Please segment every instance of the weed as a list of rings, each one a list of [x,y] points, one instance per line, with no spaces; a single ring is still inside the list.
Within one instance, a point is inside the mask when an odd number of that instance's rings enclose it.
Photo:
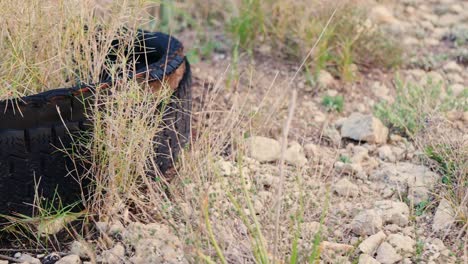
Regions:
[[[201,60],[210,58],[213,52],[221,46],[219,42],[211,40],[207,40],[206,42],[202,42],[200,46],[197,46],[188,51],[186,55],[188,59],[191,64],[195,64],[199,62]]]
[[[375,115],[386,124],[398,132],[408,136],[413,137],[425,127],[431,115],[437,112],[445,112],[449,110],[460,108],[467,108],[465,95],[457,97],[452,96],[449,94],[442,98],[442,83],[436,83],[429,79],[426,84],[422,85],[416,84],[409,82],[404,82],[398,78],[395,80],[396,92],[396,97],[394,103],[381,102],[375,106]]]
[[[245,51],[252,57],[255,49],[261,45],[267,45],[272,47],[272,55],[281,57],[302,58],[308,49],[317,39],[331,14],[338,8],[336,17],[327,28],[318,47],[312,59],[308,61],[308,66],[316,74],[324,68],[346,81],[355,81],[355,66],[391,68],[400,65],[401,61],[402,50],[396,41],[390,36],[367,24],[367,16],[364,5],[347,4],[340,0],[334,1],[332,5],[326,1],[316,0],[312,1],[268,0],[270,1],[247,0],[221,1],[217,4],[209,4],[214,7],[205,11],[206,3],[199,0],[188,5],[192,10],[182,8],[184,12],[196,17],[201,13],[207,14],[203,17],[217,17],[215,25],[222,25],[231,43],[233,66],[238,62],[237,58]],[[203,28],[212,28],[213,24],[211,19],[198,19],[198,25]]]
[[[325,95],[322,100],[322,104],[326,109],[328,111],[333,111],[342,112],[344,107],[344,98],[342,95],[334,96]]]
[[[348,156],[344,155],[340,155],[339,160],[344,163],[351,163],[351,160]]]
[[[419,203],[415,206],[415,215],[417,216],[421,216],[425,211],[429,204],[430,204],[429,201],[425,200],[426,201],[423,201]]]
[[[424,248],[424,241],[420,240],[417,240],[416,245],[416,258],[419,259],[421,258]]]
[[[64,230],[69,235],[74,236],[75,232],[73,227],[69,226],[72,222],[76,221],[85,216],[85,212],[76,212],[76,208],[82,202],[80,201],[71,204],[63,205],[57,192],[55,192],[51,200],[43,200],[36,192],[36,197],[34,206],[35,214],[31,216],[17,213],[13,215],[0,215],[0,219],[2,219],[2,226],[0,229],[0,235],[9,234],[18,240],[27,242],[36,247],[42,248],[46,248],[50,245],[54,245],[56,240],[56,236]]]
[[[235,48],[241,48],[248,51],[251,55],[253,53],[253,49],[256,43],[254,43],[266,33],[265,24],[265,10],[262,5],[262,1],[258,0],[241,0],[238,7],[236,6],[238,15],[232,18],[227,24],[227,30],[231,35]]]

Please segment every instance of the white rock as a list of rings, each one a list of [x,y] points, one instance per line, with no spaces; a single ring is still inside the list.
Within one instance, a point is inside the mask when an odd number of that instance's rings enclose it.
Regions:
[[[338,91],[337,91],[333,89],[328,89],[326,92],[327,95],[333,97],[337,96],[338,95]]]
[[[459,73],[463,71],[463,68],[454,61],[451,61],[449,62],[443,66],[443,70],[448,73]]]
[[[367,254],[361,254],[359,258],[359,260],[358,264],[380,264],[380,262],[379,262],[375,259],[369,255]]]
[[[285,154],[285,161],[288,163],[299,167],[305,165],[308,161],[304,153],[304,150],[300,144],[294,141],[286,151]]]
[[[320,70],[318,74],[317,81],[320,87],[328,87],[332,86],[335,82],[335,80],[334,78],[328,71],[324,70]]]
[[[358,164],[363,162],[369,159],[369,151],[366,147],[360,146],[354,146],[352,149],[352,154],[351,161],[352,163],[356,163]]]
[[[381,231],[376,234],[370,236],[362,242],[360,243],[358,247],[362,252],[368,254],[372,256],[375,251],[385,239],[386,237],[385,232]]]
[[[431,191],[434,187],[437,181],[438,176],[427,167],[423,166],[413,166],[412,169],[411,174],[407,181],[408,185],[408,199],[414,203],[412,204],[418,204],[429,199],[429,195]]]
[[[6,260],[0,260],[0,264],[8,264],[10,263]]]
[[[330,142],[335,146],[337,146],[337,147],[341,145],[341,136],[339,132],[335,129],[331,127],[326,127],[323,131],[322,136],[324,139]]]
[[[341,137],[348,138],[359,141],[365,141],[371,143],[385,143],[387,140],[388,132],[388,128],[385,127],[380,120],[376,118],[371,115],[363,115],[359,113],[354,113],[346,119],[343,124],[341,128]]]
[[[326,241],[324,241],[320,243],[320,248],[325,252],[332,252],[336,255],[344,255],[348,253],[354,249],[354,247],[350,245],[332,242]]]
[[[442,15],[439,19],[437,23],[437,25],[441,26],[442,27],[452,26],[456,24],[457,24],[460,19],[460,16],[457,16],[453,14],[448,14]]]
[[[396,161],[396,158],[394,154],[393,153],[392,149],[389,145],[385,145],[378,148],[378,155],[380,159],[385,161],[394,162]]]
[[[247,152],[248,156],[260,162],[270,162],[278,160],[280,157],[281,149],[281,145],[277,140],[260,136],[254,136],[247,139],[246,144],[247,142]]]
[[[378,232],[382,229],[383,224],[382,219],[374,210],[365,210],[361,212],[352,220],[351,225],[352,231],[356,234],[363,236],[370,235],[372,235]]]
[[[359,187],[345,178],[341,179],[335,183],[333,187],[334,192],[341,196],[346,197],[357,197],[359,193]]]
[[[309,143],[304,146],[304,151],[307,158],[313,158],[319,155],[320,155],[320,149],[318,145],[311,143]]]
[[[102,252],[101,257],[101,262],[104,264],[115,264],[124,263],[125,249],[120,243],[116,245],[111,249]]]
[[[223,160],[224,159],[219,159],[216,163],[217,166],[222,176],[229,176],[233,173],[235,168],[234,167],[231,162]]]
[[[35,264],[41,264],[41,261],[39,259],[35,258],[28,254],[24,253],[20,255],[18,259],[18,262],[23,263],[28,262],[26,263]]]
[[[409,221],[409,207],[405,203],[401,202],[397,202],[389,200],[382,201],[377,201],[374,206],[375,211],[381,218],[384,224],[395,224],[399,226],[403,227],[407,225]]]
[[[396,233],[401,231],[402,229],[401,227],[395,224],[389,224],[384,227],[385,231],[386,231],[390,233]]]
[[[452,85],[451,85],[449,89],[451,90],[454,96],[458,96],[462,94],[465,90],[466,89],[468,89],[468,87],[467,87],[464,85],[457,83]]]
[[[455,213],[449,201],[445,199],[442,199],[439,204],[437,208],[435,213],[433,222],[432,229],[437,232],[438,231],[444,230],[452,226],[455,221]]]
[[[368,176],[367,175],[360,164],[352,163],[345,163],[340,161],[336,161],[334,165],[335,171],[336,171],[345,175],[351,175],[356,177],[360,179],[366,180]]]
[[[458,84],[456,83],[463,84],[465,82],[465,78],[463,77],[458,73],[447,73],[446,76],[446,81],[447,79],[449,83],[454,84]],[[443,90],[442,92],[444,92]]]
[[[407,46],[415,46],[419,44],[420,44],[420,42],[417,38],[408,36],[403,39],[402,43]]]
[[[377,169],[372,172],[369,178],[374,181],[377,181],[385,184],[389,188],[400,194],[408,193],[408,198],[415,204],[425,201],[429,198],[429,194],[431,190],[437,182],[438,176],[427,167],[404,162],[396,164],[388,163],[384,163]]]
[[[385,24],[396,23],[397,19],[393,16],[393,13],[386,7],[382,5],[378,5],[374,7],[373,7],[370,12],[369,17],[374,23],[379,24]]]
[[[404,256],[411,256],[415,251],[415,247],[416,243],[411,237],[402,235],[400,234],[393,234],[389,235],[387,240],[389,244],[391,244],[398,252]]]
[[[131,223],[124,232],[122,236],[123,238],[123,242],[131,246],[135,249],[135,255],[129,260],[133,263],[169,263],[173,264],[188,263],[184,256],[182,249],[182,244],[177,236],[175,236],[171,230],[167,226],[157,223],[146,224],[138,223]]]
[[[318,123],[322,123],[326,121],[327,117],[327,115],[323,113],[322,112],[317,110],[313,115],[314,121]]]
[[[58,261],[57,260],[56,264],[80,264],[82,263],[79,256],[74,254],[70,254],[72,255],[68,255],[62,258]]]
[[[389,95],[390,90],[389,89],[385,84],[386,83],[378,82],[374,82],[371,87],[374,94],[376,96],[381,99],[388,101],[392,100],[391,99],[391,97]]]
[[[85,242],[79,241],[74,241],[71,246],[70,248],[70,252],[74,255],[78,255],[81,258],[88,259],[86,258],[91,258],[93,253],[89,245],[88,246]]]
[[[383,242],[380,246],[377,251],[377,258],[376,256],[377,261],[378,261],[383,264],[392,264],[402,260],[403,258],[402,256],[398,254],[394,248],[388,243],[387,242]]]
[[[279,177],[276,177],[270,174],[261,174],[257,176],[256,181],[261,185],[267,188],[270,188],[276,186],[279,182]]]
[[[114,221],[116,222],[111,222],[110,226],[108,231],[109,235],[116,236],[114,235],[121,234],[123,232],[124,228],[123,224],[119,221]]]

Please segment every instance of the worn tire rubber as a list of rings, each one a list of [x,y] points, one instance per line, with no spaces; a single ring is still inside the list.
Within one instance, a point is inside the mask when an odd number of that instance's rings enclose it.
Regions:
[[[19,99],[0,101],[0,214],[9,214],[13,212],[32,214],[32,206],[36,192],[43,197],[49,200],[59,197],[62,204],[70,204],[81,200],[82,189],[77,180],[87,168],[82,166],[82,162],[77,162],[59,149],[72,147],[73,136],[91,128],[85,112],[93,101],[93,90],[100,87],[91,86],[86,89],[79,87],[57,89]],[[163,79],[171,74],[181,65],[185,64],[185,70],[181,80],[173,93],[172,98],[163,115],[163,129],[155,138],[156,162],[159,170],[163,173],[172,168],[180,150],[190,139],[191,83],[191,75],[189,63],[181,54],[182,45],[175,39],[161,33],[144,33],[159,36],[158,43],[153,43],[154,39],[148,40],[147,44],[159,44],[156,52],[166,52],[166,56],[161,56],[145,69],[139,70],[147,76],[149,82]]]

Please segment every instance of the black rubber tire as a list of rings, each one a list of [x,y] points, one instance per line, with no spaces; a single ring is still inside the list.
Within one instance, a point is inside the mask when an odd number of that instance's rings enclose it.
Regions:
[[[37,193],[50,201],[54,198],[60,197],[61,204],[70,204],[81,200],[81,188],[77,180],[86,168],[58,148],[71,148],[74,136],[90,128],[85,112],[93,101],[92,89],[81,92],[80,88],[69,88],[67,89],[58,89],[26,97],[21,100],[0,101],[0,214],[8,214],[15,212],[26,214],[31,214],[37,185]],[[177,88],[174,92],[163,116],[164,129],[155,138],[155,147],[157,154],[155,158],[159,170],[163,173],[173,167],[181,148],[189,142],[190,136],[191,82],[190,66],[185,57],[175,56],[168,63],[165,55],[161,59],[167,62],[163,72],[158,65],[151,69],[149,75],[153,80],[172,73],[181,63],[185,63],[185,72]],[[168,42],[169,37],[160,33],[154,33],[164,39],[161,46],[168,45],[170,53],[172,48],[180,48],[181,44],[175,38],[172,45]]]
[[[173,93],[171,102],[167,106],[163,115],[163,130],[157,135],[155,140],[156,144],[155,148],[156,154],[156,160],[159,170],[163,173],[174,167],[176,159],[178,158],[180,150],[186,147],[190,143],[191,133],[191,121],[192,99],[192,92],[191,87],[192,83],[191,70],[187,60],[185,63],[186,70],[177,90]]]

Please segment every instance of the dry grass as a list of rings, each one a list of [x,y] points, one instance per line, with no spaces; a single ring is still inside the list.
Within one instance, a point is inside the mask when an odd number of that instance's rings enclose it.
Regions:
[[[233,52],[232,58],[236,64],[243,50],[252,55],[254,50],[267,47],[269,54],[283,58],[302,59],[316,40],[332,13],[337,10],[335,18],[326,30],[324,37],[315,53],[308,61],[306,69],[316,73],[323,69],[329,70],[336,76],[347,81],[356,80],[354,68],[357,64],[361,70],[371,67],[390,68],[397,66],[401,63],[402,50],[392,36],[381,31],[368,20],[368,13],[369,3],[365,1],[336,0],[332,1],[280,0],[267,1],[253,0],[241,0],[219,1],[207,5],[206,1],[181,1],[172,6],[174,15],[177,19],[173,19],[172,28],[182,30],[174,26],[184,21],[205,38],[207,28],[225,32]],[[201,47],[207,43],[200,43]]]
[[[467,191],[468,183],[468,165],[466,161],[468,160],[468,144],[466,134],[466,127],[461,128],[457,128],[454,123],[448,120],[442,115],[438,114],[431,117],[426,129],[417,135],[416,140],[421,150],[423,150],[429,165],[442,176],[436,195],[436,200],[446,199],[450,204],[453,209],[456,225],[461,228],[457,231],[449,234],[450,235],[456,234],[460,236],[468,233],[468,195]]]
[[[146,0],[133,2],[123,0],[113,1],[102,1],[28,0],[16,3],[11,1],[1,1],[0,6],[0,21],[3,26],[0,32],[0,52],[3,57],[0,67],[0,99],[4,99],[82,83],[90,83],[99,81],[99,73],[106,69],[110,70],[113,65],[108,65],[105,58],[110,48],[111,41],[122,35],[120,31],[123,26],[132,29],[145,24],[148,20]],[[131,40],[131,35],[126,37]]]

